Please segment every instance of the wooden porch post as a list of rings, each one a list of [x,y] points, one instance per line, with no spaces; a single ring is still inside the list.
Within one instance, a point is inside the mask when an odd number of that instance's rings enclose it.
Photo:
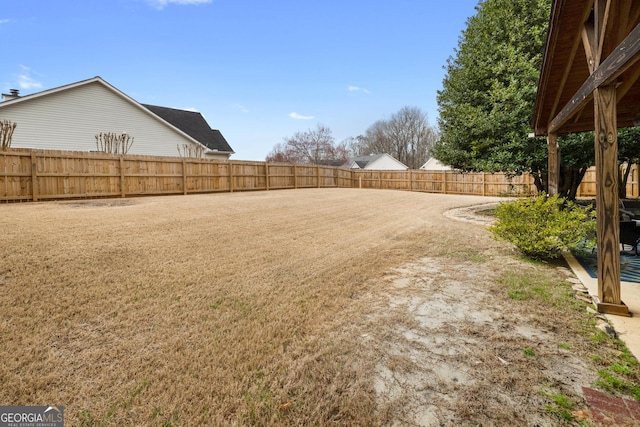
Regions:
[[[595,128],[596,180],[597,245],[598,285],[598,312],[622,315],[630,315],[628,308],[621,300],[620,287],[620,256],[619,233],[618,188],[617,156],[618,152],[617,133],[616,98],[616,89],[613,84],[595,89],[594,94]]]
[[[547,136],[548,152],[548,194],[553,195],[558,194],[559,181],[560,175],[560,152],[557,140],[557,135],[551,133]]]

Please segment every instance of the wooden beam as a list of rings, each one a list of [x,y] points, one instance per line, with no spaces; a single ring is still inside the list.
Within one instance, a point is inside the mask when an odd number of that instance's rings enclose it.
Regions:
[[[618,314],[625,311],[620,295],[620,256],[619,233],[618,188],[618,177],[617,158],[618,150],[617,137],[616,92],[615,84],[598,88],[594,92],[595,133],[596,174],[597,257],[598,273],[598,295],[599,301],[598,310],[602,312],[614,312]]]
[[[560,175],[559,171],[560,169],[560,153],[556,134],[550,134],[547,136],[548,152],[548,194],[553,195],[558,194],[559,181]]]
[[[553,106],[549,112],[549,116],[547,119],[547,124],[553,118],[558,110],[558,106],[561,97],[570,75],[571,75],[571,65],[575,59],[582,36],[582,34],[578,34],[573,41],[573,45],[571,47],[571,52],[568,59],[567,64],[562,74],[562,79],[560,82],[560,87],[556,93],[556,97],[553,102]],[[590,0],[585,3],[582,15],[582,22],[587,22],[592,9],[594,0]],[[588,54],[586,58],[590,58]],[[595,63],[595,57],[594,59],[594,65]],[[584,39],[583,44],[584,46]]]
[[[557,133],[560,127],[568,121],[578,109],[588,102],[593,98],[593,93],[596,88],[610,84],[616,80],[621,74],[636,63],[640,58],[640,25],[637,25],[619,46],[602,63],[589,77],[582,86],[560,112],[551,122],[547,130],[550,133]]]
[[[604,45],[606,37],[608,24],[609,24],[609,19],[611,8],[611,0],[596,0],[594,6],[595,23],[596,35],[595,68],[599,66],[604,55]]]
[[[549,122],[551,118],[555,116],[561,96],[564,91],[564,88],[571,73],[571,65],[573,62],[580,45],[581,38],[581,34],[577,34],[573,42],[571,52],[569,56],[569,60],[563,72],[562,78],[559,87],[556,91],[556,96],[552,107],[547,118],[545,116],[545,124]],[[583,14],[580,22],[586,22],[590,15],[593,6],[594,0],[586,0],[584,5]],[[546,59],[548,52],[555,52],[555,47],[557,42],[557,38],[553,38],[548,41],[545,54]],[[560,7],[559,2],[554,2],[552,14],[552,17],[556,17],[560,14],[555,12],[555,8]],[[552,22],[549,29],[549,33],[553,35],[557,34],[557,32],[553,31],[553,27],[559,24],[556,22]],[[546,129],[535,130],[538,135],[546,135],[547,133]],[[547,78],[541,78],[541,83],[545,83]],[[550,68],[546,68],[542,71],[551,72]],[[546,88],[539,88],[539,90],[546,91]]]
[[[582,40],[585,53],[589,69],[590,74],[593,74],[596,68],[596,62],[595,47],[596,43],[595,38],[595,32],[594,27],[592,22],[585,23],[581,32]]]

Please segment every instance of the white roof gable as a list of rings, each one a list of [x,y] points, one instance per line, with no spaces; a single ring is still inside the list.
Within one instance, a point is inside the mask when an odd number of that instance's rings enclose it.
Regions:
[[[351,169],[383,170],[406,170],[409,168],[398,160],[388,154],[384,153],[382,154],[375,154],[367,156],[362,156],[349,160],[346,166]]]
[[[441,162],[436,159],[437,158],[432,157],[419,168],[421,170],[453,170],[450,166],[442,164]]]
[[[98,76],[93,78],[28,95],[0,102],[0,118],[12,120],[18,124],[14,133],[12,147],[19,148],[36,148],[64,150],[92,151],[96,149],[95,135],[100,132],[126,132],[134,137],[134,143],[129,153],[136,154],[178,156],[177,145],[188,144],[203,145],[190,136],[153,113],[133,99],[111,85]]]

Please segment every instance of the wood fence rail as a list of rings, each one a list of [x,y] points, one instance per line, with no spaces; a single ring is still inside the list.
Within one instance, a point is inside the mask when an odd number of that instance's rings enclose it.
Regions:
[[[327,166],[240,161],[227,161],[192,158],[112,155],[103,153],[18,149],[0,150],[0,201],[35,201],[39,200],[181,194],[308,188],[357,188],[390,189],[435,193],[496,196],[513,196],[535,194],[536,190],[531,175],[511,177],[498,173],[461,173],[454,171],[424,171],[420,170],[392,171],[351,170]]]

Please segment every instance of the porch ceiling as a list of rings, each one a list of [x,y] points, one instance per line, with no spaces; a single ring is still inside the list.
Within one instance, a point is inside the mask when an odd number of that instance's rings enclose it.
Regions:
[[[555,0],[553,4],[548,39],[543,61],[533,119],[534,132],[538,136],[594,130],[594,116],[593,89],[601,85],[616,84],[617,100],[617,127],[633,127],[633,118],[640,115],[640,25],[640,2],[631,0],[596,1],[592,0]]]

